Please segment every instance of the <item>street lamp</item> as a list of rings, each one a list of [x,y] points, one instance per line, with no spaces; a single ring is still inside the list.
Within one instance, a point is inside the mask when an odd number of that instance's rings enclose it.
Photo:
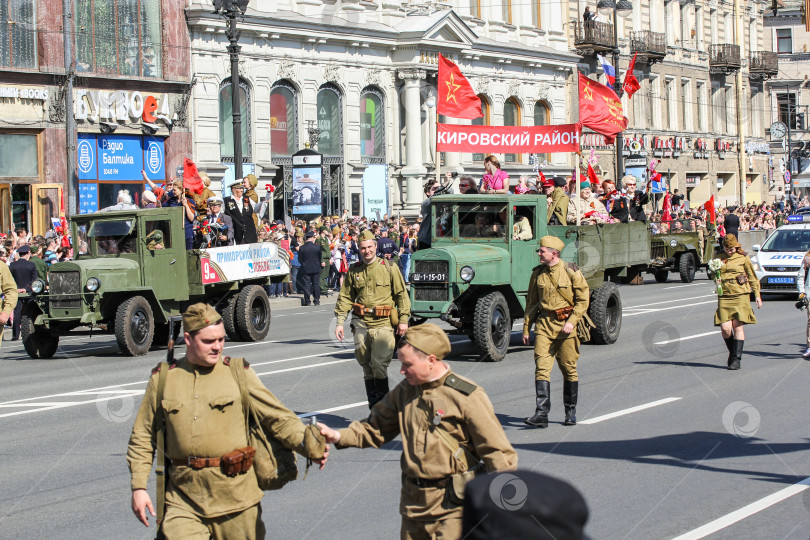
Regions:
[[[613,60],[613,65],[615,73],[615,78],[613,88],[619,98],[623,95],[619,66],[619,57],[620,51],[619,46],[617,17],[626,18],[632,13],[633,6],[630,0],[599,0],[597,7],[597,12],[604,17],[612,16],[613,20],[613,33],[614,37]],[[616,185],[620,186],[621,179],[623,175],[623,138],[620,134],[615,140],[616,162]]]
[[[223,15],[228,20],[228,26],[226,30],[226,35],[230,43],[228,50],[230,56],[231,70],[232,112],[233,136],[234,164],[234,181],[242,178],[241,117],[241,109],[239,96],[240,80],[238,66],[238,58],[241,48],[238,44],[240,33],[236,27],[236,18],[245,14],[249,0],[213,0],[214,13]]]

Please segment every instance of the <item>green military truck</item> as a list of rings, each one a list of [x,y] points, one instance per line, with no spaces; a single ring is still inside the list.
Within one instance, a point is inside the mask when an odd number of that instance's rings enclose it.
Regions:
[[[432,318],[440,318],[468,336],[476,345],[482,360],[499,361],[506,355],[514,322],[523,318],[532,269],[539,263],[537,251],[541,237],[553,234],[566,243],[561,259],[580,266],[591,290],[589,314],[596,326],[591,336],[594,343],[611,344],[618,338],[622,317],[621,298],[616,283],[648,268],[650,239],[646,223],[570,226],[547,226],[547,197],[540,195],[445,195],[432,197],[432,248],[417,251],[412,257],[411,276],[412,325]],[[522,220],[523,239],[516,239],[514,226],[518,220]],[[532,231],[526,234],[526,223]]]
[[[670,272],[678,272],[682,283],[691,283],[695,278],[696,270],[707,268],[708,262],[713,258],[715,249],[715,237],[693,219],[682,219],[669,222],[655,222],[650,224],[652,238],[651,243],[650,264],[648,272],[653,274],[657,282],[662,283],[667,282]]]
[[[180,207],[106,212],[73,216],[71,225],[75,259],[50,266],[47,283],[37,279],[32,286],[32,298],[23,309],[21,334],[25,350],[31,358],[51,358],[57,350],[60,337],[81,326],[100,329],[114,335],[122,353],[133,356],[145,354],[154,344],[167,344],[171,318],[176,317],[191,303],[204,301],[217,306],[222,315],[227,335],[233,341],[261,341],[269,331],[271,315],[269,300],[263,285],[282,280],[289,272],[289,260],[273,242],[190,250],[185,249],[183,211]]]

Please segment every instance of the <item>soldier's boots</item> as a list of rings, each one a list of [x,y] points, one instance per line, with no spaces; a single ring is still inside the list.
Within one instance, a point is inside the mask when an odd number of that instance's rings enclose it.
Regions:
[[[571,426],[576,425],[576,407],[578,399],[578,381],[564,381],[564,393],[563,400],[564,398],[565,417],[564,426]]]
[[[534,415],[524,419],[524,423],[530,426],[538,428],[546,428],[548,425],[548,415],[550,411],[550,381],[535,380],[536,394],[536,410]]]
[[[376,402],[375,379],[364,379],[365,386],[369,407],[370,410]]]
[[[739,370],[741,367],[741,357],[743,352],[744,340],[733,339],[732,342],[731,354],[729,358],[728,367],[729,370]]]
[[[382,400],[389,391],[389,386],[388,377],[381,379],[366,379],[365,382],[369,405],[369,409],[373,408],[375,404]]]

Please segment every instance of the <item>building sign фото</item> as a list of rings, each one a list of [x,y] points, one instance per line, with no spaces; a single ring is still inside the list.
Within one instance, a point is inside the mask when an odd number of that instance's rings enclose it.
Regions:
[[[171,94],[148,94],[137,91],[105,91],[80,89],[74,92],[74,118],[80,122],[122,122],[126,124],[149,124],[156,128],[162,126],[168,127],[176,120],[177,116],[176,112],[178,96]]]

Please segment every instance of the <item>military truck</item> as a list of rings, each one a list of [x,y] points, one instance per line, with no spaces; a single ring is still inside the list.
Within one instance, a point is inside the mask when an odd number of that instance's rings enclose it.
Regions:
[[[56,353],[60,337],[83,325],[114,334],[122,354],[133,356],[143,355],[155,344],[167,344],[171,318],[176,317],[191,303],[204,301],[216,306],[221,312],[228,337],[235,341],[259,341],[265,338],[270,328],[271,311],[264,285],[281,280],[289,273],[289,260],[274,243],[261,243],[186,251],[182,207],[106,212],[73,216],[71,225],[75,259],[50,266],[47,283],[37,279],[32,286],[32,297],[23,310],[21,334],[25,350],[31,358],[50,358]]]
[[[690,283],[694,280],[697,270],[707,268],[708,263],[713,257],[716,243],[714,235],[709,233],[705,227],[700,227],[693,219],[682,219],[669,222],[651,222],[650,227],[652,236],[649,272],[653,274],[657,282],[662,283],[667,282],[670,272],[678,272],[683,283]]]
[[[591,292],[589,314],[596,326],[590,335],[593,342],[603,344],[615,343],[620,331],[622,318],[621,296],[615,282],[646,269],[649,263],[649,236],[646,224],[640,223],[570,226],[547,226],[547,198],[543,195],[505,195],[445,195],[432,197],[432,247],[413,253],[411,267],[412,324],[418,324],[432,318],[440,318],[468,336],[475,344],[482,360],[499,361],[506,355],[514,322],[523,319],[531,272],[539,263],[537,252],[542,236],[553,235],[563,240],[566,246],[561,255],[564,261],[577,263],[588,282]],[[513,234],[516,221],[525,219],[520,229],[530,228],[529,239],[519,239]]]

